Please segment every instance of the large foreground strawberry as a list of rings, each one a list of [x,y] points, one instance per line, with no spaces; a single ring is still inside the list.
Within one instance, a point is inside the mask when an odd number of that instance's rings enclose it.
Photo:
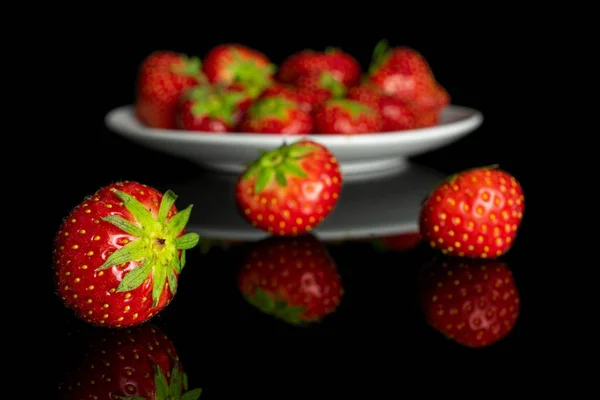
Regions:
[[[205,78],[202,72],[200,59],[183,54],[169,51],[156,51],[143,60],[138,71],[135,106],[136,117],[144,124],[153,128],[172,129],[176,128],[175,112],[181,96],[184,91],[189,88],[205,82]]]
[[[285,144],[274,150],[265,153],[249,165],[237,181],[235,192],[236,203],[242,217],[254,227],[280,236],[297,235],[312,230],[330,214],[339,200],[343,178],[336,158],[326,147],[313,141],[301,140],[290,144]]]
[[[318,321],[335,311],[339,304],[343,293],[342,283],[335,263],[322,243],[312,235],[302,235],[295,238],[279,237],[270,237],[255,244],[250,250],[238,275],[238,283],[240,291],[248,302],[263,312],[293,325],[299,325]]]
[[[422,206],[420,217],[420,232],[430,245],[445,254],[478,258],[491,258],[500,256],[509,251],[515,240],[524,213],[524,196],[520,183],[510,174],[493,166],[471,169],[454,175],[435,187]]]
[[[186,233],[185,227],[190,216],[192,205],[179,212],[174,204],[177,196],[171,191],[163,193],[151,187],[135,182],[117,182],[104,187],[75,207],[65,219],[54,240],[53,265],[56,277],[57,293],[67,307],[73,310],[78,317],[94,325],[113,327],[124,327],[140,324],[158,313],[169,304],[177,290],[179,276],[185,263],[185,251],[195,246],[199,239],[197,233]]]
[[[520,298],[510,269],[502,262],[495,260],[481,260],[453,258],[436,259],[422,271],[419,281],[420,303],[426,319],[430,325],[444,335],[460,344],[471,347],[483,347],[496,343],[510,333],[515,326],[520,310]]]
[[[131,328],[109,331],[103,330],[101,335],[92,335],[87,345],[87,349],[81,360],[68,371],[65,379],[60,385],[59,390],[62,400],[79,400],[88,399],[111,400],[117,399],[126,400],[195,400],[201,397],[202,389],[189,389],[187,376],[181,364],[174,344],[158,327],[148,324]]]

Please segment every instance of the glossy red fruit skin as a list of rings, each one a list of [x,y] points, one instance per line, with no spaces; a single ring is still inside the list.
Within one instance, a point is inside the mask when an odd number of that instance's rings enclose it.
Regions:
[[[132,217],[121,201],[111,190],[114,188],[134,196],[154,215],[158,215],[158,210],[163,194],[154,188],[135,182],[118,182],[103,187],[94,194],[76,206],[64,220],[55,237],[53,251],[53,268],[55,274],[57,293],[67,308],[71,309],[79,318],[94,325],[117,328],[138,325],[148,320],[162,310],[171,302],[173,295],[169,289],[165,288],[156,307],[152,308],[152,280],[146,281],[136,289],[126,292],[117,292],[116,289],[126,273],[140,266],[137,261],[131,261],[104,271],[94,271],[101,266],[111,253],[132,241],[135,237],[101,219],[108,215],[118,215],[131,221]],[[168,214],[169,218],[179,210],[173,205]]]
[[[149,324],[144,324],[140,326],[118,330],[103,330],[101,335],[93,335],[86,346],[87,350],[78,364],[72,367],[59,387],[62,400],[98,399],[112,399],[116,396],[123,398],[130,398],[135,395],[147,399],[153,399],[157,392],[154,381],[157,367],[166,378],[167,383],[172,383],[172,373],[174,366],[181,374],[185,374],[179,361],[179,357],[172,341],[156,326]]]
[[[462,172],[437,186],[428,197],[422,206],[420,216],[420,232],[433,248],[439,249],[442,253],[461,257],[488,258],[498,257],[509,251],[514,242],[523,216],[525,201],[521,185],[512,175],[499,169],[483,167]]]
[[[303,108],[299,103],[289,100],[287,96],[276,96],[266,97],[255,102],[244,115],[238,125],[238,131],[244,133],[275,134],[298,135],[313,133],[313,120],[312,115]],[[277,114],[254,113],[263,103],[270,100],[282,100],[287,102],[281,115]]]
[[[325,72],[330,74],[345,86],[350,87],[358,83],[361,76],[361,67],[357,60],[349,54],[338,49],[331,49],[323,52],[311,50],[303,50],[293,54],[284,60],[281,64],[278,73],[278,79],[282,82],[297,85],[301,77],[316,75]]]
[[[294,238],[270,237],[257,242],[251,249],[238,273],[238,287],[243,296],[251,302],[255,302],[257,289],[261,290],[276,302],[283,302],[289,307],[302,307],[300,311],[293,320],[285,319],[287,323],[298,324],[316,322],[333,313],[340,304],[343,293],[342,282],[334,260],[330,256],[325,246],[312,235],[305,234]],[[263,310],[263,312],[272,313],[276,310]]]
[[[203,61],[203,70],[209,82],[229,85],[240,82],[240,76],[236,75],[235,71],[232,67],[235,62],[237,56],[243,62],[250,62],[258,70],[267,71],[271,63],[269,59],[266,55],[259,51],[237,43],[225,43],[213,47],[206,55]],[[274,74],[270,72],[265,74],[265,79],[270,80]]]
[[[298,161],[298,166],[305,172],[306,177],[289,175],[286,187],[281,186],[276,179],[271,180],[264,190],[257,194],[255,190],[256,176],[244,179],[247,171],[241,174],[236,184],[235,191],[236,204],[241,216],[254,227],[274,235],[283,236],[293,236],[309,232],[320,224],[334,209],[340,197],[343,181],[343,177],[336,157],[324,146],[316,142],[305,140],[300,140],[290,145],[297,146],[311,146],[314,150]]]
[[[396,97],[382,93],[376,87],[365,85],[361,85],[350,89],[347,95],[348,99],[354,100],[378,110],[381,116],[382,122],[382,131],[386,132],[399,131],[417,128],[417,118],[414,108],[407,102]]]
[[[497,260],[483,260],[452,258],[444,258],[436,260],[422,271],[419,278],[419,299],[427,323],[443,335],[464,346],[478,348],[489,346],[501,340],[513,330],[520,312],[520,297],[510,269],[503,263]]]
[[[186,55],[170,51],[158,51],[150,54],[147,58],[143,60],[139,68],[136,86],[136,98],[134,108],[136,117],[144,124],[152,128],[171,129],[176,129],[175,115],[181,94],[187,89],[201,83],[203,79],[201,68],[199,62],[196,75],[180,73],[176,71],[178,67],[182,67],[185,63],[189,61]]]
[[[315,131],[321,134],[342,134],[346,135],[363,134],[368,134],[381,132],[383,125],[381,117],[378,110],[360,103],[356,101],[347,99],[333,99],[326,102],[319,104],[313,110]],[[356,108],[360,107],[360,110],[353,111],[347,106],[351,103],[351,107]]]

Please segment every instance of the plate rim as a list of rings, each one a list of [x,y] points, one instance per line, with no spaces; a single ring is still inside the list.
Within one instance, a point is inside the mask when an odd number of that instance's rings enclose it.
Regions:
[[[282,141],[294,141],[300,138],[314,140],[328,146],[343,145],[388,145],[394,143],[407,143],[431,139],[439,139],[473,131],[483,124],[484,118],[482,111],[473,108],[454,104],[447,106],[446,111],[458,113],[463,113],[467,116],[459,120],[436,126],[411,130],[360,135],[342,135],[320,134],[292,135],[278,135],[243,133],[234,132],[226,134],[214,134],[198,132],[198,134],[192,134],[176,130],[149,128],[142,125],[134,116],[134,107],[131,103],[113,108],[104,117],[105,125],[111,130],[123,136],[154,140],[195,144],[232,145],[263,145],[267,142],[278,143]],[[137,124],[133,129],[128,129],[117,119],[124,116],[132,123]]]

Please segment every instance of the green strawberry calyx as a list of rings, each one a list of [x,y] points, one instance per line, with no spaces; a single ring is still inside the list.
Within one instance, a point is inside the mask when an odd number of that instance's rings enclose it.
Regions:
[[[388,41],[385,39],[383,39],[377,43],[373,51],[372,56],[371,62],[368,69],[367,74],[370,75],[374,74],[385,62],[389,55],[389,49],[390,49]]]
[[[289,145],[285,144],[276,149],[271,151],[265,152],[256,160],[249,164],[247,170],[242,177],[242,181],[255,177],[254,193],[259,195],[272,181],[283,187],[287,187],[287,179],[289,175],[303,178],[307,177],[306,171],[302,168],[299,162],[317,149],[306,143],[299,144],[295,143]]]
[[[153,283],[152,293],[153,307],[157,307],[167,281],[171,293],[175,295],[177,288],[177,275],[180,274],[185,264],[185,251],[194,247],[199,242],[199,235],[195,233],[190,233],[180,236],[186,225],[191,215],[192,205],[180,211],[167,220],[167,216],[175,202],[177,195],[169,190],[164,194],[159,208],[157,219],[132,195],[113,189],[113,193],[119,197],[133,217],[134,222],[117,215],[109,215],[101,219],[136,237],[136,238],[110,255],[106,260],[96,271],[102,271],[118,265],[132,261],[138,261],[140,265],[126,274],[117,287],[117,292],[126,292],[138,288],[149,276]],[[178,255],[181,250],[181,259]]]
[[[334,77],[332,73],[328,72],[322,72],[319,77],[319,85],[323,88],[328,90],[331,94],[332,98],[343,98],[346,94],[346,89],[345,85]]]
[[[233,83],[237,83],[241,84],[252,98],[255,98],[271,83],[273,75],[277,72],[277,67],[273,64],[269,64],[265,66],[258,65],[254,59],[244,57],[237,51],[235,49],[232,53],[232,61],[227,64],[227,69],[231,75]]]
[[[295,102],[287,99],[283,96],[279,95],[265,98],[258,101],[253,104],[248,111],[249,114],[252,119],[275,118],[282,120],[287,120],[290,112],[298,108],[298,104]]]
[[[353,118],[358,117],[362,115],[372,115],[376,113],[372,108],[361,103],[355,100],[343,98],[344,99],[333,99],[326,102],[327,107],[336,107],[341,109],[349,113]]]
[[[195,78],[199,83],[207,83],[207,79],[205,75],[202,71],[202,61],[197,57],[190,57],[186,55],[181,56],[182,61],[181,64],[174,65],[171,69],[174,73]]]
[[[227,92],[221,88],[216,88],[205,85],[192,88],[187,93],[185,97],[193,102],[191,109],[192,114],[196,117],[205,116],[213,119],[217,119],[225,122],[231,125],[234,123],[234,115],[240,102],[246,97],[243,92]]]
[[[201,397],[202,389],[199,388],[190,390],[188,388],[188,378],[187,373],[183,372],[178,361],[176,360],[170,375],[170,382],[168,382],[162,370],[158,365],[154,365],[155,375],[154,374],[155,392],[153,399],[146,399],[145,397],[133,396],[117,396],[116,399],[125,400],[197,400]]]
[[[262,312],[273,316],[293,325],[302,325],[306,323],[306,318],[303,318],[303,314],[307,309],[303,306],[296,306],[288,304],[288,302],[277,298],[273,295],[259,288],[256,288],[253,295],[246,296],[246,300]]]

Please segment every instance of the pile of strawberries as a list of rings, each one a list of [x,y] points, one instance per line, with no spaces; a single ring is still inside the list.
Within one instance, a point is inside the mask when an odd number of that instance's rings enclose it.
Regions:
[[[147,126],[155,128],[218,133],[304,134],[363,134],[398,131],[434,126],[438,123],[441,111],[450,103],[450,95],[437,81],[427,61],[419,52],[407,47],[389,48],[386,41],[381,41],[375,48],[369,69],[364,72],[355,57],[340,49],[333,48],[322,51],[305,50],[292,54],[277,66],[262,52],[240,44],[221,44],[211,49],[203,59],[171,51],[156,51],[143,60],[138,73],[135,112],[138,120]]]

